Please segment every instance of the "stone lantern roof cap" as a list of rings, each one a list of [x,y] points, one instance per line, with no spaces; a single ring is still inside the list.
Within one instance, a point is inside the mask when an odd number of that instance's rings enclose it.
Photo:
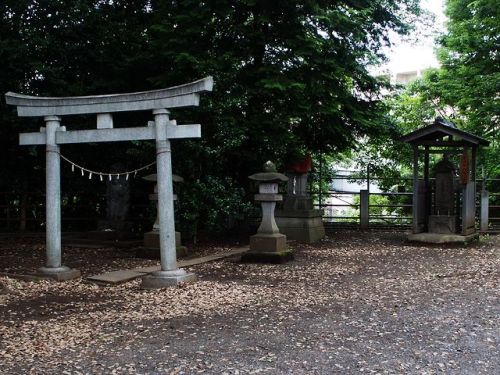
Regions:
[[[284,182],[288,181],[288,177],[283,174],[277,172],[276,169],[275,164],[268,160],[263,166],[264,172],[257,173],[250,176],[248,178],[254,181],[265,182]]]

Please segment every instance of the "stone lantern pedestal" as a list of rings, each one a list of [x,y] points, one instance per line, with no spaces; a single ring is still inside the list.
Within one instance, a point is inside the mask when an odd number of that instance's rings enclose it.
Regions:
[[[286,174],[289,178],[287,186],[287,192],[282,209],[276,211],[276,220],[281,230],[290,239],[307,243],[313,243],[321,239],[325,236],[325,230],[323,224],[323,210],[314,209],[312,200],[307,191],[308,174],[312,168],[312,160],[309,155],[300,162],[293,163],[288,165],[286,170]]]
[[[158,214],[156,217],[152,230],[144,234],[143,244],[143,248],[138,249],[136,255],[138,257],[150,259],[160,259],[160,228],[158,220]],[[181,233],[175,230],[175,238],[176,252],[177,256],[184,256],[187,252],[186,247],[181,245]],[[158,201],[157,184],[155,184],[154,193],[149,195],[149,200],[156,202],[156,207]],[[142,178],[145,180],[157,183],[157,174],[152,174]],[[183,178],[177,175],[173,174],[172,179],[174,183],[183,182]],[[177,200],[177,195],[173,194],[173,201]]]
[[[293,259],[293,251],[286,248],[286,236],[280,233],[274,217],[275,206],[277,202],[282,200],[282,195],[278,194],[278,182],[288,181],[288,178],[282,174],[276,172],[274,164],[269,161],[264,164],[264,172],[255,174],[248,178],[259,183],[259,194],[255,194],[255,201],[260,202],[262,209],[262,220],[256,234],[250,237],[250,250],[242,257],[242,261],[251,262],[255,261],[262,262],[281,263],[285,261]]]

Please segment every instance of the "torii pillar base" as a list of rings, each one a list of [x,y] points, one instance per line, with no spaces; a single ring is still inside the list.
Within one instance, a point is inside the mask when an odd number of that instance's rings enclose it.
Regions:
[[[81,273],[80,270],[74,269],[64,266],[60,267],[42,267],[38,269],[37,275],[43,278],[47,278],[52,279],[58,281],[63,281],[75,279],[81,277]]]
[[[143,277],[141,287],[143,289],[153,289],[170,287],[179,285],[185,283],[196,281],[196,275],[193,273],[189,273],[182,269],[176,269],[178,270],[166,271],[157,271]]]

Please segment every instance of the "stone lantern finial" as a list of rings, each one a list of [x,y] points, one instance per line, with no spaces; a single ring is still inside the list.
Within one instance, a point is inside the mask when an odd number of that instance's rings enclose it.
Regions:
[[[264,163],[263,167],[263,171],[266,172],[277,172],[275,164],[272,161],[268,160],[268,161]]]

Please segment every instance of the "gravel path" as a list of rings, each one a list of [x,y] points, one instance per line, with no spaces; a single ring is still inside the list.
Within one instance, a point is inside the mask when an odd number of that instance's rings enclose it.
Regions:
[[[0,373],[97,374],[101,373],[182,374],[210,373],[215,374],[333,374],[369,373],[420,374],[500,374],[500,248],[498,238],[493,237],[465,247],[419,246],[405,243],[402,233],[374,233],[342,232],[316,245],[298,247],[296,261],[281,265],[241,264],[235,259],[191,267],[201,280],[196,283],[162,291],[140,291],[138,281],[115,287],[104,288],[78,281],[62,283],[42,282],[23,282],[0,277],[12,293],[0,296]]]

